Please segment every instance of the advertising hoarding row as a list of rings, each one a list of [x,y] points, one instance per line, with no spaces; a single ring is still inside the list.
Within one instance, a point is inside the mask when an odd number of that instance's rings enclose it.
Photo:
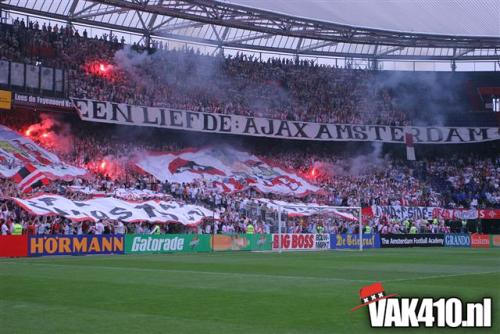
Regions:
[[[381,235],[381,248],[397,248],[420,247],[441,247],[445,246],[445,241],[444,234],[391,234],[387,235]]]
[[[259,234],[207,235],[189,234],[127,235],[68,235],[0,236],[0,257],[14,257],[68,255],[119,254],[139,254],[192,252],[231,251],[268,251],[281,249],[286,250],[312,250],[359,249],[359,235],[347,234]],[[392,234],[388,235],[370,234],[362,234],[363,249],[378,248],[437,247],[454,247],[487,248],[500,247],[500,235],[474,234]]]
[[[280,243],[280,234],[273,234],[272,250],[280,249],[289,250],[318,250],[341,249],[359,249],[359,235],[349,234],[281,234],[281,246]],[[362,238],[363,242],[363,248],[380,248],[380,238],[379,234],[363,234]]]

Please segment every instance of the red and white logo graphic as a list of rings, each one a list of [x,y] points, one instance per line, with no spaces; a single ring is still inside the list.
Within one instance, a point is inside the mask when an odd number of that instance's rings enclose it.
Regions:
[[[371,285],[361,288],[359,293],[361,301],[361,305],[355,307],[350,311],[353,311],[367,305],[380,301],[382,299],[389,298],[397,296],[397,294],[392,294],[386,295],[386,294],[381,283],[378,282]]]
[[[458,298],[441,298],[437,299],[429,298],[405,298],[401,297],[395,298],[397,294],[386,294],[380,281],[360,289],[359,295],[361,299],[361,304],[355,307],[350,311],[354,311],[364,306],[368,307],[371,328],[400,328],[437,327],[442,328],[446,327],[455,328],[459,327],[470,328],[492,327],[492,320],[491,314],[492,302],[491,298],[483,298],[481,302],[464,303]]]

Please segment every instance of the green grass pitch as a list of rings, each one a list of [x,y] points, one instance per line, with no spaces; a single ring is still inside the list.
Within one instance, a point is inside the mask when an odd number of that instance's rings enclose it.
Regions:
[[[110,256],[59,257],[0,259],[0,333],[194,333],[198,334],[219,333],[380,333],[419,332],[500,333],[500,249],[428,249],[380,249],[361,252],[351,251],[272,253],[249,253],[251,252]],[[363,308],[355,312],[349,310],[359,303],[358,292],[360,287],[381,280],[387,293],[396,293],[402,296],[421,296],[434,297],[457,296],[466,301],[475,301],[487,296],[493,298],[493,328],[477,330],[465,329],[418,329],[404,330],[370,329],[367,309]]]

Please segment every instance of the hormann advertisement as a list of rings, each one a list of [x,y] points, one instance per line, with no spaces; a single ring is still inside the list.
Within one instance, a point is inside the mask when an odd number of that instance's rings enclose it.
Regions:
[[[444,234],[389,234],[387,235],[381,235],[380,238],[382,248],[395,248],[418,247],[444,247]]]
[[[491,141],[500,139],[499,129],[486,127],[409,127],[374,125],[329,124],[272,119],[257,117],[198,112],[166,108],[137,106],[119,103],[75,98],[70,98],[77,109],[81,119],[86,121],[127,125],[156,127],[190,131],[289,139],[325,141],[371,141],[393,143],[405,143],[405,133],[413,135],[414,143],[435,144],[468,143]]]
[[[124,254],[124,235],[38,235],[35,236],[30,236],[28,242],[28,256],[68,255],[110,254]]]
[[[184,252],[209,252],[211,249],[211,235],[185,234],[162,234],[154,235],[126,235],[125,240],[125,253],[161,253]]]

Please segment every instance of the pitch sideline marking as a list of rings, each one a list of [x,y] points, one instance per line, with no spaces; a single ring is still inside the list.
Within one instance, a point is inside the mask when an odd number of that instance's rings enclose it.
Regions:
[[[101,269],[135,271],[169,272],[176,273],[208,274],[215,275],[242,276],[242,277],[249,276],[267,278],[275,279],[279,278],[290,279],[308,279],[315,280],[338,281],[368,283],[372,282],[371,280],[349,279],[345,278],[327,277],[300,276],[280,275],[259,274],[247,273],[216,272],[204,271],[188,270],[166,269],[140,268],[105,266],[96,266],[78,265],[56,264],[43,263],[23,262],[18,264],[32,265],[39,266],[44,266],[67,267],[83,269],[89,268],[96,269]],[[7,262],[11,264],[16,262]]]
[[[489,271],[487,272],[463,273],[457,274],[453,274],[433,275],[423,276],[411,278],[404,278],[394,279],[384,280],[384,282],[397,282],[412,281],[417,280],[434,279],[443,278],[454,277],[467,276],[476,275],[480,275],[495,274],[500,273],[500,271]]]

